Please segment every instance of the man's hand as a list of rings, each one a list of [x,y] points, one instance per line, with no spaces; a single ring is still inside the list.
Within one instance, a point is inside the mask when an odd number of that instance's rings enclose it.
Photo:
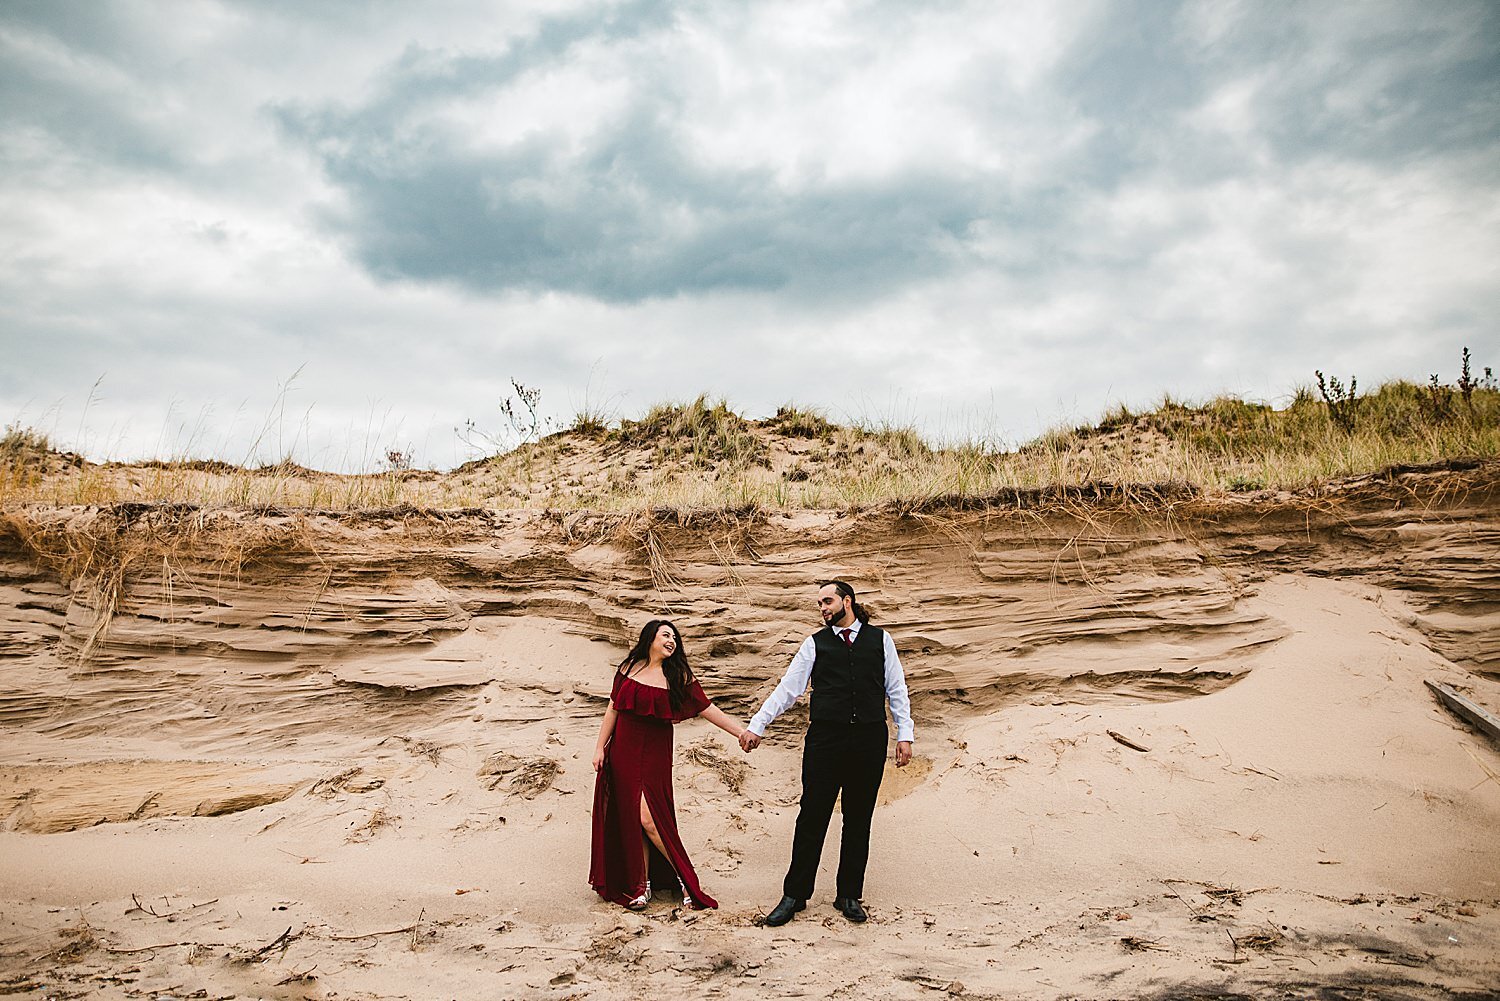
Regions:
[[[739,738],[739,742],[743,751],[747,754],[760,745],[761,741],[761,737],[746,729],[742,733]]]
[[[904,767],[910,762],[912,755],[912,742],[908,741],[898,741],[896,751],[896,763],[897,767]]]

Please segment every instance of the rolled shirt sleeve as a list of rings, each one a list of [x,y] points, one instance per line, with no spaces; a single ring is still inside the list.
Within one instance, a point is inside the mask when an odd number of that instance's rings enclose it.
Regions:
[[[815,656],[815,647],[813,639],[810,635],[801,645],[792,660],[786,672],[769,698],[751,720],[746,728],[756,735],[763,737],[771,722],[794,704],[799,697],[807,691]]]

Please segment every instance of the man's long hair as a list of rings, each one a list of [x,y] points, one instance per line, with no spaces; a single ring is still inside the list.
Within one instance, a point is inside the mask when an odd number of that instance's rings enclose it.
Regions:
[[[847,582],[840,580],[830,580],[820,583],[819,588],[833,586],[840,597],[846,597],[850,599],[853,613],[862,624],[870,622],[870,614],[866,608],[857,601],[854,589]]]

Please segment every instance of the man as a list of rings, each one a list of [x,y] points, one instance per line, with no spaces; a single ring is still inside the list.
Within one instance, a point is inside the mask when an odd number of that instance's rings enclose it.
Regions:
[[[739,739],[746,754],[759,745],[768,725],[802,695],[811,680],[810,721],[805,740],[802,773],[803,791],[796,825],[790,866],[784,881],[784,897],[765,919],[767,926],[782,926],[804,908],[812,893],[825,837],[836,799],[842,794],[843,830],[834,907],[853,923],[868,919],[861,902],[872,818],[883,773],[888,737],[884,705],[888,701],[897,729],[896,765],[903,768],[910,760],[914,732],[904,674],[891,636],[871,623],[850,585],[837,579],[819,586],[818,606],[825,628],[804,640],[783,678]]]

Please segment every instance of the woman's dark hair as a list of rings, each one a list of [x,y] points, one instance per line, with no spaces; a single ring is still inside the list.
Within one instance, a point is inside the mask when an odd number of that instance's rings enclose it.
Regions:
[[[635,645],[617,667],[617,671],[629,676],[635,666],[649,664],[651,647],[662,625],[670,627],[676,642],[676,647],[672,654],[663,661],[663,672],[668,684],[669,701],[675,714],[686,699],[693,677],[686,655],[680,631],[669,619],[653,619],[644,626]]]
[[[829,580],[821,583],[819,587],[833,586],[841,598],[846,597],[850,599],[853,613],[861,623],[867,623],[871,620],[868,610],[855,599],[855,592],[851,585],[841,580]]]

